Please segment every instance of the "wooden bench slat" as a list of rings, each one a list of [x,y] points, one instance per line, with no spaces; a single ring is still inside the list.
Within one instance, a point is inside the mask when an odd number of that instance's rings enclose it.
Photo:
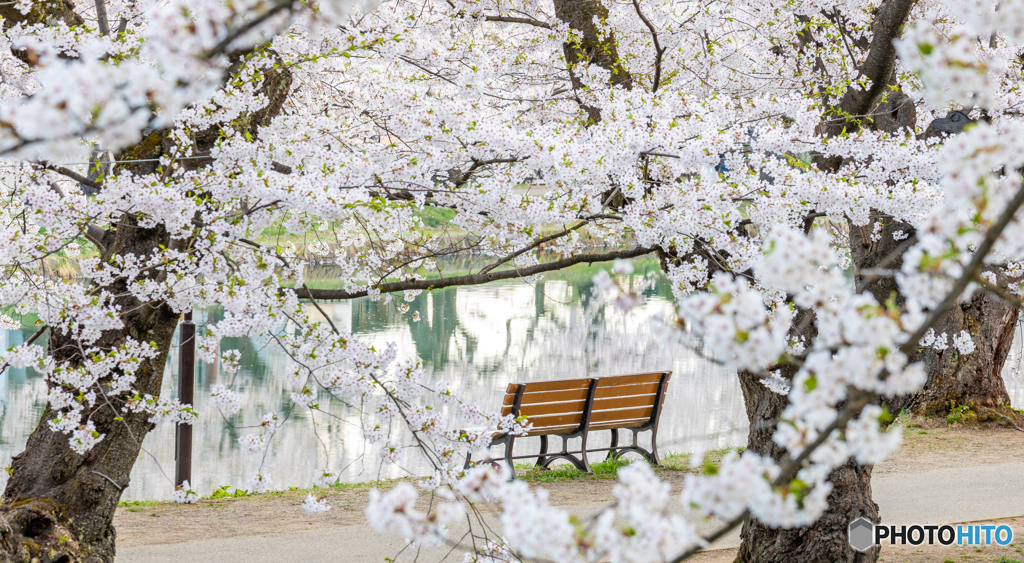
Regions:
[[[578,424],[572,424],[574,425],[556,426],[549,426],[532,429],[528,434],[528,436],[541,436],[548,435],[565,434],[573,431],[578,428]]]
[[[599,378],[599,387],[610,386],[616,386],[643,383],[659,382],[662,376],[662,372],[653,372],[649,373],[633,374],[628,375],[606,376]]]
[[[609,410],[594,412],[591,415],[591,424],[602,422],[606,422],[637,419],[645,417],[649,419],[651,415],[653,406],[649,406],[629,408],[625,409]]]
[[[595,392],[595,399],[636,395],[652,395],[656,393],[658,388],[659,382],[646,383],[617,386],[598,386]]]
[[[523,404],[576,400],[585,397],[590,379],[567,380],[527,383],[523,398]],[[604,377],[600,378],[596,392],[595,398],[616,397],[626,395],[633,395],[652,394],[656,392],[661,375],[660,373]],[[503,405],[508,406],[513,404],[516,390],[516,384],[510,384],[503,399]],[[563,386],[562,383],[571,383],[571,386]]]
[[[581,389],[528,393],[524,393],[522,403],[523,405],[581,400],[585,400],[588,389],[585,387]],[[510,395],[506,395],[503,401],[503,405],[510,406],[514,403],[515,394],[514,392]]]
[[[595,399],[592,409],[593,413],[607,410],[620,409],[631,407],[653,406],[656,398],[656,394],[642,395],[618,397],[612,397],[600,399]]]
[[[562,434],[570,432],[578,428],[578,424],[576,425],[549,426],[538,428],[533,428],[526,436],[530,437],[546,435]],[[496,439],[504,436],[504,432],[496,432],[492,435],[492,439]]]
[[[580,400],[565,402],[532,404],[528,405],[521,405],[520,411],[520,415],[530,417],[534,417],[542,415],[563,414],[582,413],[586,403],[585,399]]]
[[[652,372],[626,375],[509,384],[503,400],[502,414],[510,414],[515,404],[520,415],[525,416],[532,427],[525,436],[543,436],[558,435],[563,436],[563,452],[540,453],[537,464],[546,467],[555,459],[566,458],[581,470],[590,471],[586,455],[588,451],[613,451],[620,455],[628,450],[640,453],[653,463],[660,464],[656,443],[658,423],[665,399],[671,372]],[[590,430],[631,429],[635,432],[646,430],[651,432],[651,451],[638,447],[616,446],[619,434],[615,433],[611,447],[595,449],[586,447]],[[491,439],[505,442],[505,462],[512,464],[512,460],[532,456],[514,456],[512,450],[514,437],[496,432]],[[564,440],[567,435],[578,435],[582,432],[582,452],[566,452]],[[542,438],[543,447],[541,452],[547,452],[547,438]],[[569,454],[581,454],[580,459]]]
[[[592,431],[613,429],[617,428],[622,429],[636,428],[646,424],[650,421],[649,417],[620,421],[611,421],[592,424],[589,428]]]
[[[578,413],[547,415],[529,417],[528,421],[534,424],[534,427],[540,428],[541,427],[558,426],[579,425],[582,419],[583,412],[576,412]]]
[[[557,391],[577,389],[588,389],[592,378],[585,378],[581,379],[573,379],[546,381],[526,382],[524,394],[528,394],[547,391]]]

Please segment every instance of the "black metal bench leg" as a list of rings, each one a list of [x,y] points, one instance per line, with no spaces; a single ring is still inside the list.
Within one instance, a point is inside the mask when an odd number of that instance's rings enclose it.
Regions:
[[[609,452],[606,460],[612,460],[620,458],[625,452],[618,449],[618,444],[619,436],[618,429],[612,428],[614,429],[610,429],[611,433],[611,439]]]
[[[657,447],[656,438],[657,434],[656,429],[653,429],[651,435],[651,446],[649,462],[658,467],[662,465],[658,451]]]
[[[542,435],[540,438],[540,450],[536,464],[537,467],[543,467],[545,462],[548,449],[548,436]]]
[[[579,466],[581,470],[587,473],[592,473],[588,460],[587,451],[587,437],[590,432],[583,432],[581,436],[581,447],[579,459],[580,459],[581,465]]]
[[[649,463],[656,466],[661,466],[661,461],[657,451],[656,434],[657,436],[656,428],[649,428],[638,428],[633,431],[633,446],[634,450],[640,452]],[[651,449],[647,450],[639,446],[638,441],[638,436],[640,431],[651,430]]]
[[[516,476],[515,471],[514,462],[512,456],[515,437],[510,434],[505,436],[507,437],[505,454],[504,459],[510,472],[510,480],[514,480]]]
[[[514,437],[506,434],[500,438],[491,442],[487,447],[489,453],[490,449],[496,446],[505,445],[505,450],[503,458],[508,464],[514,475],[514,467],[512,464],[512,448]],[[464,465],[464,469],[468,469],[473,465],[472,456],[472,451],[467,451],[466,456],[466,461]],[[493,459],[488,452],[488,454],[487,459]]]

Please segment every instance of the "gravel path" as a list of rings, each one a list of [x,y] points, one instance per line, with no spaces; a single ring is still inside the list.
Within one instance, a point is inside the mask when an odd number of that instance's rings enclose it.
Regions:
[[[176,563],[327,562],[380,562],[401,552],[406,543],[399,537],[379,534],[367,525],[362,515],[367,487],[335,492],[328,500],[335,507],[323,516],[308,516],[297,507],[303,496],[294,493],[234,500],[209,501],[189,506],[166,505],[121,509],[115,521],[118,531],[118,563],[172,562]],[[900,452],[876,468],[872,486],[883,522],[898,524],[950,524],[1024,516],[1024,433],[1004,429],[910,428]],[[551,493],[551,501],[583,519],[596,514],[610,502],[612,482],[608,480],[543,484]],[[739,542],[738,530],[711,546],[716,550],[697,559],[709,563],[732,561]],[[462,561],[462,551],[445,548],[424,549],[417,561]],[[932,559],[915,559],[913,554],[924,556],[922,550],[907,547],[908,559],[883,548],[886,561],[942,561],[946,552],[931,555]],[[685,472],[667,470],[663,475],[678,493]],[[493,525],[497,523],[497,512],[485,507],[483,517]],[[408,549],[396,561],[415,561],[417,555]],[[1017,532],[1013,548],[1024,546],[1024,530]],[[974,561],[989,561],[973,551]],[[454,529],[452,537],[459,537],[465,529]],[[708,522],[704,529],[713,530],[718,523]],[[1024,558],[1020,553],[1011,553],[1018,559]]]

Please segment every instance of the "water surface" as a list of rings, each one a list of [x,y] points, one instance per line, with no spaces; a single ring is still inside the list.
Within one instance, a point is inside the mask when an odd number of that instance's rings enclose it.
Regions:
[[[649,317],[670,310],[671,294],[655,260],[634,261],[638,271],[624,281],[641,290],[647,301],[641,309],[627,315],[592,298],[592,277],[599,267],[578,266],[531,284],[516,280],[482,286],[449,288],[419,295],[404,316],[388,304],[362,299],[321,304],[338,328],[351,331],[376,344],[397,342],[401,358],[417,355],[424,360],[429,379],[452,381],[461,397],[497,410],[508,382],[514,382],[664,370],[674,371],[658,436],[661,452],[681,452],[745,444],[747,428],[742,396],[735,374],[686,346],[664,347],[651,336]],[[338,403],[323,405],[327,414],[291,407],[290,393],[297,390],[283,381],[291,361],[274,347],[244,338],[223,339],[221,349],[244,351],[240,372],[229,379],[213,365],[198,364],[195,405],[201,416],[194,430],[193,486],[204,496],[220,485],[244,488],[256,472],[271,476],[275,488],[309,487],[315,470],[328,467],[350,483],[429,470],[415,453],[402,455],[398,466],[381,466],[375,452],[364,443],[358,410]],[[46,386],[30,368],[0,373],[0,467],[21,450],[43,411]],[[174,427],[162,424],[145,439],[144,450],[134,469],[124,499],[163,499],[169,497],[174,470]],[[290,413],[265,455],[241,451],[236,441],[268,412]],[[208,391],[217,383],[229,385],[241,394],[248,408],[226,421],[209,400]],[[30,326],[17,331],[0,331],[0,348],[23,342],[34,331]],[[176,395],[176,347],[168,363],[163,395]],[[1024,405],[1024,384],[1008,375],[1007,382],[1015,406]],[[199,327],[223,314],[217,307],[195,312]],[[316,273],[321,285],[330,283],[331,271],[325,268]],[[468,257],[462,267],[473,267],[475,261]],[[596,437],[598,442],[607,441],[607,431]],[[419,322],[411,320],[413,311],[420,314]]]

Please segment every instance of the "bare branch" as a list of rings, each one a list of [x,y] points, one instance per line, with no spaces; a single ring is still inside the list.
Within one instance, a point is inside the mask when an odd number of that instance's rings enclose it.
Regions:
[[[654,249],[638,247],[628,250],[597,254],[582,254],[556,261],[539,264],[525,268],[504,270],[493,272],[473,274],[440,279],[410,280],[380,284],[373,288],[385,293],[408,290],[430,290],[456,286],[479,285],[499,280],[514,279],[562,269],[581,263],[605,262],[617,259],[630,259],[650,253]],[[297,297],[302,298],[329,300],[343,300],[359,298],[368,295],[368,290],[349,291],[338,289],[281,288],[280,291],[294,291]]]
[[[991,283],[979,276],[975,276],[974,281],[986,290],[992,293],[1005,301],[1011,305],[1017,307],[1024,305],[1024,300],[1001,287]]]
[[[90,179],[62,166],[53,165],[48,163],[40,163],[40,166],[47,170],[53,171],[65,176],[70,179],[97,190],[102,189],[102,184]]]
[[[203,54],[203,58],[210,59],[226,51],[229,45],[238,38],[262,24],[281,11],[290,10],[293,4],[290,0],[281,0],[273,5],[263,13],[246,22],[238,28],[233,30],[221,41],[207,52]]]
[[[665,50],[660,44],[657,31],[652,22],[643,14],[638,0],[633,0],[633,4],[638,15],[650,32],[651,33],[656,54],[655,63],[655,73],[653,81],[652,92],[656,92],[660,85],[661,74],[663,54]]]

